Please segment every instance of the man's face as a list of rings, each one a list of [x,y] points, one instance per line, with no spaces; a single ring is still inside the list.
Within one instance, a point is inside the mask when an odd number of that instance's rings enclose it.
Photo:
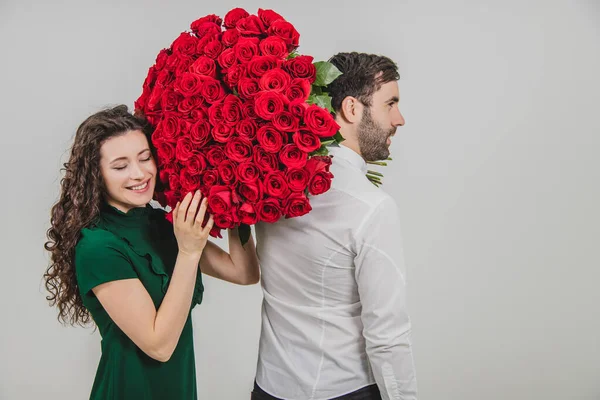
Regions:
[[[374,161],[386,159],[390,156],[389,147],[391,143],[391,138],[395,133],[398,126],[404,125],[405,121],[398,107],[399,99],[399,90],[397,81],[386,82],[372,97],[371,106],[365,106],[363,110],[363,114],[358,127],[358,140],[362,156],[367,161]]]

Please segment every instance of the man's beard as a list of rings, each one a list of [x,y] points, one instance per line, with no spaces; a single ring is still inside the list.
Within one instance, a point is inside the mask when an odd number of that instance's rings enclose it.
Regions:
[[[362,118],[358,128],[358,141],[361,153],[363,157],[366,161],[375,161],[387,159],[390,154],[387,142],[388,138],[395,133],[396,129],[395,127],[388,130],[382,128],[372,119],[370,107],[364,107]]]

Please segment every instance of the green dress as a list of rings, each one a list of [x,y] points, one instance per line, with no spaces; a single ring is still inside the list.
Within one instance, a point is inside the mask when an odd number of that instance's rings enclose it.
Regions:
[[[164,363],[152,359],[134,344],[111,319],[91,290],[100,284],[121,279],[138,278],[147,290],[158,310],[166,293],[175,263],[178,249],[172,226],[164,217],[164,211],[152,208],[149,204],[146,208],[135,208],[125,213],[105,204],[99,216],[91,226],[82,230],[82,235],[75,249],[75,264],[77,281],[84,305],[88,309],[100,332],[102,353],[90,398],[95,399],[197,399],[197,395],[191,312],[188,317],[176,348],[170,360]],[[203,291],[202,278],[199,270],[191,309],[202,301]]]

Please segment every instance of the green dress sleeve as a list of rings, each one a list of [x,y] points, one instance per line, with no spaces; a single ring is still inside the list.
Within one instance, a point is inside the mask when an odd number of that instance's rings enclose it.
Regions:
[[[130,260],[124,251],[122,241],[109,232],[101,229],[83,229],[82,236],[75,249],[75,264],[76,276],[80,292],[82,296],[86,295],[95,287],[101,284],[113,281],[125,279],[138,278]]]

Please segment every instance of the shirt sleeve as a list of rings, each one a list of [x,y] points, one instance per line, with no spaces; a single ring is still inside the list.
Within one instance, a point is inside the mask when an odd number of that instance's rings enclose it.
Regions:
[[[109,232],[101,230],[84,230],[83,235],[76,247],[75,252],[75,266],[77,282],[82,296],[87,295],[94,287],[107,282],[125,279],[139,278],[128,257],[123,250],[123,246],[119,239]]]
[[[402,246],[396,204],[390,196],[386,196],[382,202],[366,217],[356,236],[355,275],[362,307],[361,318],[364,326],[363,333],[366,343],[366,349],[373,374],[383,399],[413,400],[417,399],[417,384],[411,344],[411,324],[407,310],[405,297],[406,293],[404,278],[402,274],[403,261]]]

